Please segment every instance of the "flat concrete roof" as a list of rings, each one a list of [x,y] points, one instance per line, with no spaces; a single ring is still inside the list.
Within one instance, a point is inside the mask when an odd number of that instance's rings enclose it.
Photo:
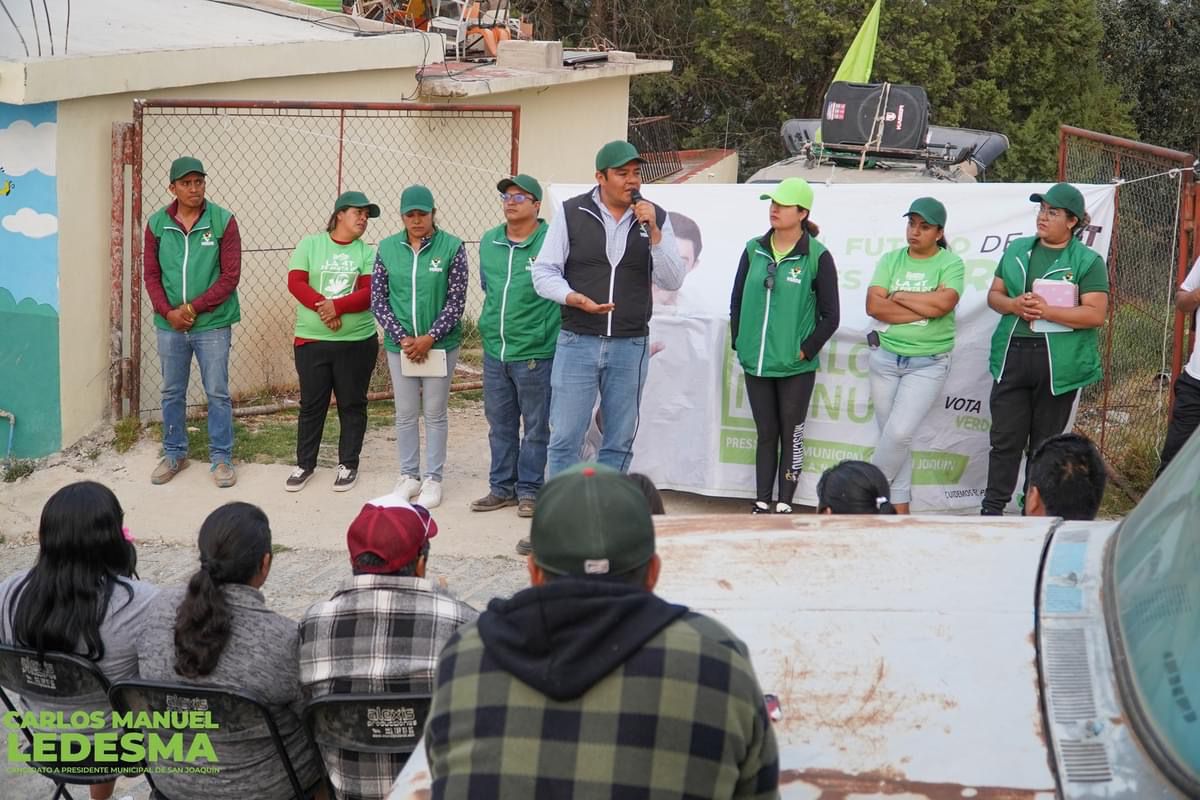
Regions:
[[[643,75],[670,71],[673,63],[668,60],[639,60],[623,62],[595,62],[550,69],[523,69],[500,67],[494,64],[467,63],[450,61],[426,66],[418,73],[420,94],[424,98],[465,98],[614,77]]]
[[[442,60],[441,38],[409,29],[336,14],[282,0],[76,0],[71,4],[70,39],[66,39],[66,0],[48,0],[50,28],[40,2],[33,5],[39,14],[36,29],[28,5],[8,4],[18,26],[0,25],[0,102],[23,104],[107,94],[286,76],[414,67]],[[54,55],[50,48],[51,33],[54,39]]]

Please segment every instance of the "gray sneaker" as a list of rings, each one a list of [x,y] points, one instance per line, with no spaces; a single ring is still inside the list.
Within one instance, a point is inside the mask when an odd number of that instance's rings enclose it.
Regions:
[[[236,485],[236,473],[233,466],[230,462],[225,461],[212,464],[210,471],[218,488],[228,488]]]
[[[164,456],[152,473],[150,482],[154,485],[160,485],[165,484],[172,480],[177,474],[188,466],[189,462],[186,457],[178,458],[168,456]]]
[[[518,541],[515,550],[518,555],[526,556],[532,553],[533,548],[532,547],[531,540],[527,538],[523,538]]]
[[[517,513],[518,517],[527,518],[533,517],[536,506],[536,501],[534,498],[526,497],[519,500]]]

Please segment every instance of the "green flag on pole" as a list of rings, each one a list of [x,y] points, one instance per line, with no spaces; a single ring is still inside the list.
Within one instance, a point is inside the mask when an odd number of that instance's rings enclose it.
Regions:
[[[835,81],[857,82],[861,83],[869,81],[873,63],[877,41],[882,0],[877,0],[856,35],[845,55],[833,79]]]

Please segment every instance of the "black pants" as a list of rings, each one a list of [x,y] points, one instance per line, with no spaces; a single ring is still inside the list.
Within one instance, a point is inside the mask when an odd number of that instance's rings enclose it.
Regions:
[[[763,378],[746,374],[745,383],[757,433],[756,466],[756,500],[770,503],[777,476],[779,502],[791,503],[803,465],[804,451],[804,427],[815,380],[815,371],[783,378]]]
[[[1028,458],[1044,440],[1064,432],[1068,423],[1078,390],[1055,396],[1051,392],[1051,378],[1048,349],[1044,338],[1014,337],[1010,344],[1001,380],[993,384],[990,397],[990,405],[992,421],[987,485],[982,506],[983,514],[1002,514],[1014,491],[1023,455]]]
[[[373,335],[369,339],[349,342],[313,341],[294,347],[296,367],[299,379],[301,396],[297,436],[297,466],[306,469],[315,469],[331,394],[336,395],[340,427],[339,446],[339,463],[357,470],[367,423],[367,396],[370,379],[378,355],[378,338]]]
[[[1161,473],[1184,445],[1192,434],[1200,425],[1200,382],[1184,371],[1178,376],[1175,386],[1175,399],[1167,432],[1162,451],[1157,475]]]

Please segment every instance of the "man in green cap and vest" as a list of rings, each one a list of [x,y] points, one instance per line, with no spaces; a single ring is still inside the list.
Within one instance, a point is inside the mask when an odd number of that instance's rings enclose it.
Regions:
[[[480,280],[486,296],[478,324],[484,351],[484,408],[489,427],[490,456],[489,493],[471,504],[472,511],[490,511],[517,504],[520,517],[531,517],[544,479],[549,433],[550,377],[560,325],[559,304],[539,296],[533,287],[532,270],[549,225],[539,217],[543,192],[540,183],[530,175],[520,174],[498,182],[505,222],[483,234],[480,244]]]
[[[162,375],[163,457],[150,478],[153,484],[165,484],[187,465],[186,398],[193,354],[198,364],[206,396],[211,472],[217,487],[228,488],[237,482],[231,459],[233,444],[232,406],[228,386],[228,368],[232,325],[241,319],[236,290],[240,276],[241,244],[237,223],[233,213],[205,199],[206,171],[199,159],[184,155],[171,164],[168,187],[175,200],[149,217],[144,242],[144,281],[153,309]]]
[[[669,291],[679,289],[686,274],[667,212],[640,196],[642,157],[631,143],[618,140],[601,147],[595,159],[596,187],[566,201],[551,222],[532,274],[536,293],[562,306],[562,329],[558,338],[552,376],[548,473],[552,477],[580,460],[580,453],[599,393],[603,438],[597,461],[624,472],[629,469],[649,357],[648,334],[652,308],[651,283]]]
[[[988,305],[1002,316],[991,339],[990,370],[995,381],[990,394],[991,427],[988,478],[981,510],[982,515],[1002,515],[1014,492],[1023,455],[1027,463],[1042,442],[1065,431],[1080,389],[1102,379],[1098,332],[1107,316],[1109,283],[1105,261],[1077,238],[1089,222],[1082,193],[1069,183],[1058,183],[1043,193],[1031,194],[1030,201],[1037,204],[1036,235],[1014,240],[1003,253],[988,294]]]
[[[652,797],[777,798],[779,774],[777,742],[746,645],[716,620],[653,594],[663,563],[655,551],[655,531],[646,497],[631,479],[604,465],[580,464],[546,481],[531,523],[532,553],[527,560],[531,586],[508,599],[494,599],[476,621],[458,628],[441,651],[425,739],[433,796],[446,799],[484,797]]]

